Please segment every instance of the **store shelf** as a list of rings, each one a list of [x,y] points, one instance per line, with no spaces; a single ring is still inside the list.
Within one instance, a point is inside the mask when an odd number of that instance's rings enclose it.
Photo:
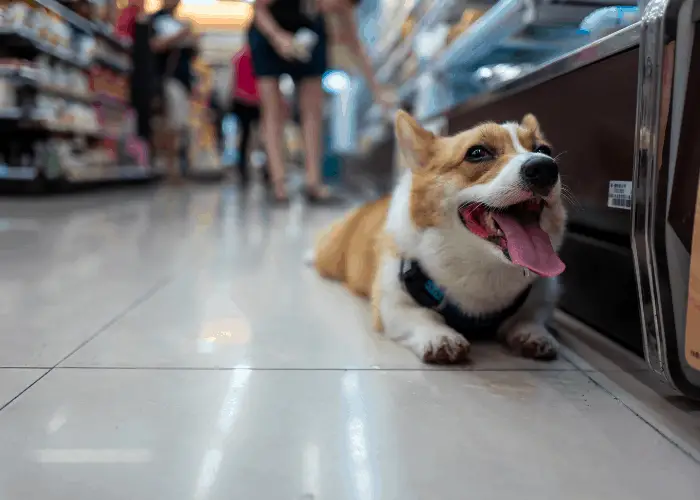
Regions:
[[[159,174],[154,170],[149,167],[132,165],[124,166],[89,166],[68,168],[64,168],[64,174],[67,181],[74,183],[86,183],[115,181],[136,180],[145,180],[157,177]]]
[[[162,174],[149,167],[133,165],[117,166],[94,166],[67,167],[62,170],[60,177],[72,184],[90,183],[153,179],[158,177]],[[12,166],[0,164],[0,181],[19,181],[30,182],[39,178],[41,174],[40,168],[29,166]]]
[[[54,87],[37,84],[35,88],[39,93],[62,98],[66,100],[92,105],[95,101],[95,97],[90,93],[76,93],[64,88]]]
[[[25,114],[22,109],[16,108],[0,108],[0,120],[18,120],[24,118]]]
[[[27,50],[32,50],[36,53],[43,53],[53,57],[65,63],[84,70],[88,68],[90,64],[79,60],[78,55],[69,50],[53,46],[39,38],[32,30],[22,27],[14,27],[0,26],[0,38],[2,44],[7,46],[10,45]]]
[[[0,183],[6,188],[53,190],[78,184],[149,180],[162,175],[149,166],[133,165],[148,158],[144,144],[134,137],[122,142],[125,120],[133,115],[126,113],[130,106],[124,100],[101,94],[75,92],[73,88],[57,87],[52,84],[60,79],[62,69],[69,77],[81,80],[80,87],[109,88],[127,88],[131,68],[127,59],[131,44],[114,35],[110,27],[86,19],[56,0],[34,0],[34,9],[49,9],[70,26],[71,46],[77,46],[81,39],[95,37],[100,55],[80,61],[76,52],[48,43],[30,27],[0,26],[0,38],[6,63],[0,67],[0,78],[16,92],[7,94],[6,101],[17,106],[0,108],[0,124],[5,140],[1,155],[11,164],[0,164]],[[85,71],[102,67],[111,71],[91,71],[83,75],[75,71],[66,72],[65,64]],[[125,165],[95,165],[95,161],[111,161]],[[42,71],[50,72],[53,77],[44,79]],[[43,99],[46,95],[57,99]],[[48,55],[50,62],[42,61]],[[53,110],[54,103],[60,106]]]
[[[396,13],[396,17],[392,18],[392,22],[385,34],[381,36],[377,44],[377,51],[372,61],[375,66],[381,66],[390,56],[400,42],[404,23],[419,9],[424,0],[407,0],[401,3]]]
[[[112,137],[100,130],[90,129],[81,129],[73,126],[69,126],[47,123],[39,120],[35,120],[34,123],[36,130],[38,130],[60,134],[65,134],[73,136],[80,136],[90,138],[99,139],[112,138]]]
[[[13,80],[19,85],[29,86],[36,89],[37,93],[58,97],[75,102],[79,102],[90,105],[94,103],[96,99],[92,93],[76,92],[64,87],[49,86],[40,82],[36,70],[29,68],[18,69],[0,69],[0,78],[9,79]]]
[[[419,19],[414,28],[408,36],[402,40],[393,51],[390,44],[388,49],[392,52],[386,56],[386,61],[381,65],[377,71],[377,78],[379,82],[386,83],[392,81],[397,71],[413,51],[413,45],[416,37],[421,31],[429,29],[442,19],[450,9],[454,6],[455,0],[444,0],[432,2],[427,8],[425,14]],[[425,4],[426,2],[416,2],[414,9],[418,9],[421,3]]]
[[[73,26],[86,33],[91,33],[102,37],[121,49],[125,51],[130,50],[131,44],[129,41],[122,39],[115,35],[109,27],[101,23],[91,21],[79,15],[69,8],[55,0],[35,0],[37,4],[55,13]]]
[[[82,31],[88,33],[92,33],[94,30],[94,24],[90,21],[80,16],[67,7],[54,0],[34,0],[36,4],[37,4],[56,14],[70,24]]]
[[[550,78],[549,73],[576,62],[587,63],[587,55],[599,52],[599,41],[593,41],[587,32],[579,29],[580,21],[599,8],[614,5],[637,5],[631,0],[618,1],[600,0],[552,3],[533,2],[525,0],[500,0],[425,65],[419,74],[407,80],[396,82],[396,67],[386,66],[382,81],[395,81],[399,101],[414,108],[417,99],[422,99],[430,93],[436,95],[428,100],[435,109],[414,109],[420,119],[428,119],[456,106],[478,105],[507,89],[513,91],[523,85],[533,85],[532,80]],[[396,60],[406,60],[410,51],[405,45],[412,42],[421,30],[452,17],[463,7],[474,8],[473,2],[455,1],[432,4],[411,35],[404,40],[392,57]],[[375,143],[378,131],[386,128],[386,118],[376,103],[366,111],[359,122],[363,138]],[[604,37],[600,42],[615,49],[619,44],[633,43],[638,37],[638,25],[619,30],[615,36]],[[418,84],[423,77],[429,77],[433,85]]]
[[[17,181],[31,181],[36,179],[39,175],[38,169],[34,167],[20,166],[11,166],[0,164],[0,181],[4,180]]]
[[[111,28],[100,22],[95,22],[81,16],[62,4],[67,3],[72,3],[73,0],[64,0],[62,3],[55,0],[36,0],[37,4],[55,13],[67,22],[85,33],[91,33],[107,40],[112,44],[124,51],[130,50],[131,46],[131,42],[121,38],[114,34]]]
[[[497,86],[462,104],[460,109],[464,110],[483,105],[508,94],[518,92],[537,85],[595,62],[606,58],[635,46],[639,43],[642,25],[638,22],[617,32],[595,41],[540,65],[528,72],[515,79],[504,82]]]
[[[105,55],[99,55],[94,58],[96,63],[118,72],[127,73],[131,72],[131,65],[123,63],[119,61],[112,57]]]
[[[525,0],[500,0],[496,3],[455,0],[436,2],[425,0],[414,5],[410,11],[425,9],[423,17],[417,21],[414,29],[396,48],[377,73],[380,82],[395,84],[400,103],[411,105],[420,87],[421,97],[425,94],[425,85],[419,87],[418,83],[422,76],[428,75],[447,91],[443,92],[451,101],[440,106],[452,106],[475,98],[499,86],[509,79],[518,78],[566,53],[573,51],[592,42],[589,33],[579,28],[581,21],[594,11],[607,6],[636,5],[635,1],[590,0],[562,1],[556,3]],[[420,73],[411,75],[404,71],[403,80],[397,77],[399,68],[409,60],[416,37],[441,23],[453,23],[465,8],[483,8],[485,13],[420,68]],[[373,105],[365,113],[360,123],[364,129],[384,119],[377,105]]]
[[[32,131],[43,134],[50,133],[100,139],[109,138],[113,137],[101,130],[89,129],[63,125],[59,124],[47,123],[41,114],[32,109],[8,108],[0,109],[0,120],[5,121],[17,121],[16,129],[26,133]]]

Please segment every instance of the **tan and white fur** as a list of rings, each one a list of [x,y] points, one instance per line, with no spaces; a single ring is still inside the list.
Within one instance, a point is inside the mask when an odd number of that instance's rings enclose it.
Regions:
[[[341,281],[354,293],[370,298],[375,328],[411,350],[421,359],[430,363],[456,363],[466,360],[470,344],[466,337],[447,327],[438,313],[419,305],[405,291],[399,278],[401,258],[417,260],[431,279],[442,287],[449,299],[464,311],[476,315],[505,308],[531,284],[532,288],[525,303],[498,331],[498,337],[515,352],[527,357],[549,359],[556,356],[558,345],[545,326],[558,297],[557,279],[539,277],[510,262],[497,247],[466,229],[459,219],[458,207],[466,202],[481,202],[493,207],[505,207],[524,200],[529,196],[518,181],[519,170],[527,159],[541,153],[533,152],[536,144],[546,143],[535,116],[528,115],[519,123],[485,123],[451,137],[439,137],[424,129],[406,113],[398,112],[395,127],[403,171],[391,196],[359,207],[334,224],[320,239],[314,250],[313,264],[321,276]],[[546,200],[547,204],[541,214],[540,227],[549,235],[554,249],[558,250],[564,236],[566,215],[561,199],[561,181],[557,180]],[[475,165],[464,161],[469,148],[485,143],[495,152],[493,161]]]

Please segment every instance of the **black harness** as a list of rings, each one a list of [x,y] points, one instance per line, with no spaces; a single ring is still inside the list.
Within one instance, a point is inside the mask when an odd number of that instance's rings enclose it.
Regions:
[[[467,335],[471,338],[493,336],[504,322],[515,314],[520,307],[524,304],[531,290],[531,285],[521,292],[510,305],[502,310],[475,316],[464,313],[458,306],[450,302],[441,287],[425,274],[417,261],[402,259],[399,274],[399,278],[408,294],[420,305],[438,312],[445,320],[446,325],[463,335]]]

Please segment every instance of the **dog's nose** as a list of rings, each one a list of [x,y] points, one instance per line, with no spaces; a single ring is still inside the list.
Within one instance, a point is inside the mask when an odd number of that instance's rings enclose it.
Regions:
[[[558,166],[552,158],[537,155],[530,158],[522,165],[520,174],[522,179],[527,186],[534,193],[543,196],[547,196],[558,180],[559,174]]]

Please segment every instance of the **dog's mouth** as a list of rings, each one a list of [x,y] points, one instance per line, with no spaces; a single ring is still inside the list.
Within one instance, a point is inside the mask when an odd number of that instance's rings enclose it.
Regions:
[[[549,236],[540,226],[541,215],[546,206],[543,200],[533,198],[506,208],[495,208],[479,203],[466,203],[460,206],[458,210],[461,221],[469,231],[501,249],[505,257],[515,264],[527,269],[542,277],[553,277],[562,273],[565,267],[553,247]]]

